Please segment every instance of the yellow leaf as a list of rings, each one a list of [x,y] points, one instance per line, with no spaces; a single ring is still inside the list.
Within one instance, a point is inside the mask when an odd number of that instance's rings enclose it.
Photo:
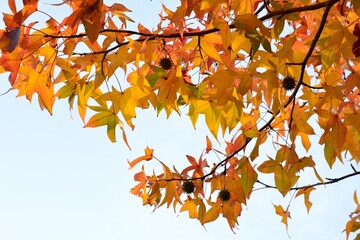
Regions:
[[[147,98],[148,94],[140,89],[138,86],[132,86],[120,92],[113,87],[111,92],[107,92],[100,97],[102,100],[109,101],[112,103],[111,109],[117,114],[120,110],[126,122],[132,129],[135,127],[132,122],[132,119],[136,117],[136,112],[135,108],[138,107],[146,108],[149,107],[145,104],[141,104],[140,101]]]
[[[266,161],[261,164],[258,168],[259,171],[263,173],[274,173],[279,168],[281,168],[281,165],[275,161],[271,159],[271,160]]]
[[[220,29],[220,35],[222,39],[223,44],[225,48],[229,47],[231,44],[231,34],[228,22],[225,20],[221,18],[216,18],[213,23],[214,27]]]
[[[171,203],[172,203],[174,199],[178,202],[181,203],[181,201],[178,194],[176,190],[176,182],[174,181],[167,181],[165,185],[165,194],[162,201],[159,205],[158,207],[160,207],[166,203],[167,203],[167,207],[169,207]],[[174,206],[175,208],[175,205]]]
[[[166,203],[168,208],[174,199],[175,200],[173,205],[175,210],[176,204],[177,203],[183,204],[180,198],[179,193],[177,190],[177,181],[171,180],[174,178],[174,174],[167,165],[166,166],[163,162],[159,161],[162,165],[164,173],[162,178],[161,178],[164,185],[165,190],[165,194],[162,201],[158,206],[159,207],[160,207]]]
[[[47,71],[44,70],[40,72],[25,68],[21,71],[30,71],[27,74],[29,78],[23,80],[19,90],[19,96],[26,94],[26,97],[30,102],[34,93],[38,93],[40,106],[44,106],[51,115],[52,113],[52,107],[55,99],[54,98],[53,85],[51,81],[49,81],[49,77]]]
[[[302,144],[306,151],[308,152],[311,146],[310,140],[309,139],[309,135],[304,133],[299,133],[299,136],[300,134]]]
[[[235,174],[236,175],[226,177],[225,181],[226,185],[226,189],[235,196],[236,201],[246,204],[246,199],[244,189],[242,185],[242,182],[239,176]]]
[[[78,111],[80,116],[84,123],[85,121],[85,117],[87,109],[87,104],[89,99],[92,95],[94,89],[94,85],[93,82],[88,82],[82,85],[77,85],[76,90],[76,91],[78,98],[77,104],[78,108]]]
[[[312,156],[308,156],[310,157],[303,157],[295,161],[291,161],[289,164],[289,166],[290,166],[288,170],[291,174],[295,174],[299,172],[305,168],[306,167],[315,167],[315,163],[312,158]]]
[[[244,133],[247,137],[251,138],[255,138],[259,137],[260,134],[259,131],[252,129],[245,131]]]
[[[261,20],[260,20],[253,14],[244,14],[237,16],[237,17],[235,21],[235,27],[239,30],[244,30],[247,32],[251,32],[259,28],[259,29],[263,36],[270,37],[271,37],[271,33],[270,32],[264,25]]]
[[[220,124],[219,117],[220,117],[220,113],[214,103],[204,100],[196,100],[191,103],[189,109],[189,114],[188,114],[194,126],[196,125],[197,117],[198,119],[199,114],[204,114],[205,116],[205,120],[208,128],[215,138],[217,138],[217,136]]]
[[[249,160],[247,160],[242,164],[241,169],[241,180],[243,188],[247,198],[249,198],[253,188],[253,186],[257,179],[258,175],[251,164]]]
[[[298,133],[303,133],[307,135],[312,135],[315,133],[312,127],[309,125],[308,120],[312,115],[315,112],[310,111],[306,111],[301,108],[299,107],[301,106],[296,105],[294,108],[294,109],[292,117],[293,121],[292,123],[292,127],[291,131],[297,131],[293,134],[295,135]]]
[[[206,55],[214,59],[220,63],[224,63],[223,62],[219,54],[219,52],[215,47],[216,45],[220,45],[222,42],[221,38],[219,35],[215,34],[210,34],[203,36],[201,39],[201,48],[203,52],[205,52]]]
[[[168,110],[167,114],[169,115],[169,114],[172,109],[178,111],[177,101],[179,86],[180,88],[180,78],[176,77],[175,73],[171,74],[167,77],[168,78],[163,77],[158,80],[157,83],[159,87],[159,90],[157,95],[157,99],[158,103],[162,104],[162,106],[166,109],[164,110]]]
[[[315,167],[313,167],[314,173],[317,179],[322,183],[324,183],[323,179],[321,177],[317,171]]]
[[[219,203],[214,203],[212,207],[210,208],[208,212],[206,212],[205,216],[202,222],[201,223],[203,224],[214,221],[218,218],[221,211],[221,204]]]
[[[194,200],[190,199],[187,199],[182,207],[181,206],[180,212],[187,211],[188,211],[189,217],[190,218],[197,218],[198,216],[197,208],[195,203]]]

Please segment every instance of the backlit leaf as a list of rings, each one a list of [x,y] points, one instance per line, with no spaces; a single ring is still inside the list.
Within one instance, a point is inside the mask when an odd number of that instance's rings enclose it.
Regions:
[[[140,162],[145,161],[147,161],[152,160],[153,156],[153,154],[154,150],[149,148],[150,147],[146,147],[145,151],[144,149],[145,155],[142,156],[137,158],[130,162],[129,160],[128,162],[130,166],[129,168],[131,169]]]
[[[281,217],[281,222],[285,224],[286,228],[287,230],[288,228],[288,218],[291,218],[290,213],[287,209],[285,211],[281,205],[274,205],[273,203],[273,205],[275,209],[275,213]]]
[[[310,187],[305,189],[301,189],[296,193],[295,197],[297,197],[301,195],[304,195],[304,202],[308,213],[309,213],[311,206],[312,208],[312,203],[309,199],[309,198],[311,191],[315,190],[315,188],[314,187]]]
[[[190,199],[187,199],[180,209],[180,212],[187,211],[188,211],[189,217],[190,218],[196,218],[198,217],[197,208],[196,204],[195,204],[194,200]]]

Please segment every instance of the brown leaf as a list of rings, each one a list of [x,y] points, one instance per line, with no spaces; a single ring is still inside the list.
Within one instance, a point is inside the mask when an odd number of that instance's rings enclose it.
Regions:
[[[356,23],[353,31],[353,34],[358,37],[358,40],[353,43],[352,51],[355,56],[355,57],[359,57],[360,55],[360,27],[359,23]]]
[[[82,24],[84,25],[85,30],[86,34],[89,39],[91,43],[95,43],[100,33],[102,26],[102,20],[103,16],[102,11],[103,1],[101,0],[88,0],[83,2],[83,4],[81,4],[80,8],[84,8],[84,9],[81,15]]]

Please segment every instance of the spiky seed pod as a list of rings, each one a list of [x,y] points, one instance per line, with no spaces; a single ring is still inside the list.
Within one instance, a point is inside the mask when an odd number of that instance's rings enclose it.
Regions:
[[[170,58],[166,57],[162,58],[161,58],[159,62],[160,66],[165,70],[169,70],[172,66],[172,62]]]
[[[230,193],[227,189],[223,189],[219,192],[218,197],[218,198],[224,202],[229,200],[230,198]]]
[[[194,192],[195,188],[195,186],[193,182],[189,181],[185,181],[182,185],[182,188],[185,193],[190,194]]]
[[[294,78],[292,77],[287,77],[283,79],[283,88],[288,91],[289,90],[290,90],[294,89],[296,82]]]

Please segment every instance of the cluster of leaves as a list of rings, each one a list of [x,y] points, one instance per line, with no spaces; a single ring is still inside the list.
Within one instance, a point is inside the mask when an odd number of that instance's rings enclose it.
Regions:
[[[152,108],[158,113],[164,111],[168,116],[174,112],[181,114],[180,107],[184,106],[193,126],[202,115],[210,132],[217,140],[224,139],[226,146],[222,152],[224,159],[213,160],[211,168],[204,156],[214,151],[210,139],[206,139],[206,151],[197,159],[187,156],[190,165],[181,171],[172,170],[164,163],[158,160],[163,169],[163,173],[147,175],[144,168],[134,176],[139,183],[130,191],[142,198],[144,204],[159,206],[181,205],[180,211],[188,211],[190,217],[198,219],[202,224],[215,220],[221,215],[226,218],[231,228],[235,227],[243,206],[249,200],[255,184],[277,189],[284,197],[291,191],[297,191],[296,196],[304,195],[307,211],[312,207],[308,196],[318,185],[333,183],[340,179],[335,179],[324,182],[317,172],[315,162],[311,155],[299,153],[309,151],[311,147],[310,135],[319,136],[318,143],[324,147],[324,157],[330,167],[346,158],[356,164],[360,163],[360,21],[360,4],[358,0],[329,0],[323,1],[301,0],[233,0],[229,1],[185,0],[173,11],[164,6],[159,23],[155,29],[149,30],[139,23],[137,30],[127,30],[130,18],[126,15],[130,10],[118,2],[108,7],[102,0],[65,0],[55,7],[71,6],[71,14],[60,21],[48,15],[48,20],[42,23],[28,21],[33,16],[47,14],[38,9],[38,0],[23,0],[23,7],[18,11],[14,0],[7,0],[12,13],[3,13],[6,30],[0,30],[0,73],[8,72],[11,89],[31,101],[35,93],[41,107],[51,114],[54,101],[67,98],[71,108],[76,104],[78,112],[86,127],[106,126],[109,139],[116,142],[116,129],[121,130],[123,139],[126,143],[125,124],[134,129],[133,119],[136,115],[136,110]],[[318,182],[309,186],[295,187],[304,169],[313,169]],[[154,160],[153,149],[145,148],[145,155],[129,162],[131,168],[140,162]],[[290,211],[274,204],[275,210],[286,226]],[[262,146],[273,146],[276,153],[264,159],[259,157]],[[274,178],[274,186],[261,182],[258,178],[258,174],[271,174]],[[118,76],[122,70],[127,77],[122,82]],[[354,167],[354,173],[342,177],[342,179],[360,174]],[[232,134],[231,140],[225,140],[226,133]],[[210,191],[205,191],[205,185],[210,186]]]
[[[353,198],[356,205],[355,211],[350,214],[350,220],[347,222],[345,232],[346,230],[347,239],[348,239],[351,232],[354,232],[359,231],[360,227],[360,204],[357,197],[356,193],[355,191]],[[358,233],[355,239],[356,240],[360,239],[360,233]]]

